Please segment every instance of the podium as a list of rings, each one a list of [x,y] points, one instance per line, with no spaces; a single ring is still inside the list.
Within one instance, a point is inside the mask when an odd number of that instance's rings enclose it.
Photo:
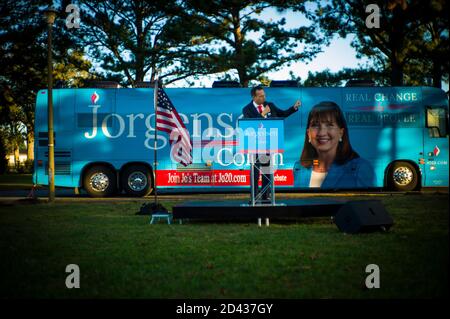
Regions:
[[[284,120],[281,118],[246,118],[238,120],[238,145],[237,152],[247,155],[250,165],[250,183],[251,187],[250,206],[270,205],[273,206],[277,205],[275,199],[274,173],[276,168],[275,162],[273,158],[275,154],[284,152]],[[263,187],[259,193],[256,193],[255,190],[259,189],[257,180],[255,186],[255,170],[263,179]],[[262,195],[267,192],[270,192],[270,200],[263,202]],[[270,180],[268,184],[264,186],[264,175],[270,176]]]

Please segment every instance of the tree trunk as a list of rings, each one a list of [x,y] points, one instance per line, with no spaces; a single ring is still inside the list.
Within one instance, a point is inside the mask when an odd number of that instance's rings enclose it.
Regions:
[[[136,30],[136,39],[137,49],[135,55],[136,60],[135,63],[136,66],[135,71],[135,82],[143,82],[145,74],[144,73],[144,66],[145,56],[144,52],[145,48],[145,36],[143,32],[143,26],[142,28],[143,20],[143,12],[139,7],[136,12],[136,24],[135,22]],[[133,86],[134,88],[135,84],[134,82]]]
[[[440,61],[436,60],[433,61],[432,79],[432,83],[433,87],[440,88],[442,88],[442,71]]]
[[[249,83],[249,81],[245,76],[243,81],[242,79],[241,82],[242,87],[247,88]]]
[[[32,130],[28,129],[27,132],[27,159],[30,160],[34,160],[34,133]]]
[[[403,86],[403,60],[400,56],[402,52],[404,40],[404,29],[405,19],[404,15],[405,13],[401,6],[396,6],[393,10],[392,31],[389,39],[389,43],[391,51],[390,57],[391,71],[391,86]]]
[[[15,147],[14,150],[14,165],[16,169],[18,169],[20,165],[19,154],[19,147]]]
[[[237,65],[237,69],[240,83],[243,87],[248,87],[248,81],[246,73],[245,61],[244,63],[245,57],[242,49],[243,43],[243,36],[241,32],[239,9],[234,8],[232,11],[233,28],[235,51],[235,65]]]
[[[394,57],[392,60],[391,58],[391,86],[402,86],[403,84],[403,65],[399,63],[398,62]]]

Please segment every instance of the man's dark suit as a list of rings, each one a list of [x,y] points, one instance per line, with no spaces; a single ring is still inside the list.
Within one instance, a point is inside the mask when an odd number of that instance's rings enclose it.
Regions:
[[[286,110],[282,110],[276,107],[273,103],[269,102],[264,102],[264,106],[269,105],[271,112],[267,114],[267,118],[284,118],[290,115],[296,111],[294,107],[290,107],[290,108]],[[253,104],[252,100],[249,104],[244,107],[242,113],[243,111],[244,118],[263,118],[263,117],[258,111]]]
[[[268,105],[270,108],[270,112],[268,113],[266,118],[284,118],[297,111],[293,106],[286,110],[282,110],[276,107],[273,103],[269,102],[264,102],[264,106]],[[260,157],[265,155],[260,155],[256,157],[256,161],[254,169],[254,190],[255,197],[258,193],[258,182],[260,174],[260,166],[266,166],[266,167],[270,165],[270,158],[268,157],[265,159],[260,161]],[[254,105],[252,100],[250,103],[243,108],[243,112],[244,118],[263,118]],[[264,174],[262,176],[262,190],[269,184],[270,180],[270,175]],[[267,199],[269,196],[269,191],[266,191],[262,196],[263,199]],[[271,154],[266,154],[269,156]]]

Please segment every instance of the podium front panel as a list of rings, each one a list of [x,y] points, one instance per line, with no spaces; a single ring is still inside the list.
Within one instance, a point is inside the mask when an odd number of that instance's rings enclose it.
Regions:
[[[275,118],[264,119],[254,118],[250,118],[246,119],[238,119],[238,144],[237,151],[240,153],[260,154],[277,153],[284,153],[284,120]]]

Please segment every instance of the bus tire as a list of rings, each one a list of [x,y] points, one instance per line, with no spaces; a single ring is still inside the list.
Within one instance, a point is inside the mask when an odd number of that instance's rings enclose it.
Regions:
[[[84,175],[83,181],[83,185],[88,194],[92,197],[107,197],[113,195],[116,191],[116,176],[112,169],[106,166],[98,165],[99,166],[94,166],[88,169]]]
[[[122,174],[121,183],[122,187],[128,195],[135,197],[142,197],[147,195],[151,193],[152,189],[152,178],[150,170],[146,166],[142,165],[130,165],[123,170]]]
[[[419,178],[418,173],[415,167],[411,164],[407,162],[400,161],[392,164],[388,172],[387,181],[389,189],[395,191],[411,191],[417,188]]]

